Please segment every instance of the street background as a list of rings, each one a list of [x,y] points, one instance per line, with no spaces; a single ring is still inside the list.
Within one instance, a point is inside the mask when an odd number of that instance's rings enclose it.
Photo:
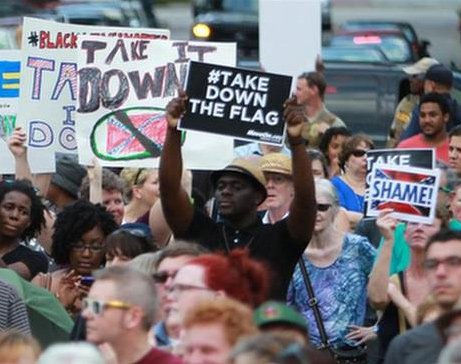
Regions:
[[[348,20],[389,20],[410,22],[414,27],[420,39],[428,39],[431,43],[429,50],[432,56],[448,66],[452,61],[461,69],[461,49],[460,34],[458,30],[458,20],[457,9],[461,8],[461,0],[445,0],[441,1],[425,0],[333,0],[332,17],[334,31],[338,28],[340,24]],[[172,3],[168,5],[159,5],[155,7],[156,15],[162,26],[169,28],[173,39],[189,39],[193,18],[190,3]]]

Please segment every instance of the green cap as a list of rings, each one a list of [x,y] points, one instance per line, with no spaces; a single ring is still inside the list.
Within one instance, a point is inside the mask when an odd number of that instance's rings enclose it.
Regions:
[[[294,309],[280,302],[270,301],[265,303],[255,310],[254,315],[254,320],[257,326],[261,328],[267,325],[275,323],[280,323],[292,325],[302,329],[307,332],[308,328],[305,318],[298,312]]]

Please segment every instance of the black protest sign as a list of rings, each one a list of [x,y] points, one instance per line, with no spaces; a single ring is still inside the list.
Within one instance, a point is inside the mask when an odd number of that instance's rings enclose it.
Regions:
[[[434,149],[427,148],[425,149],[389,149],[371,150],[367,152],[367,170],[365,204],[364,212],[368,211],[368,199],[367,197],[369,193],[370,181],[372,171],[375,164],[382,164],[400,166],[404,166],[431,169],[435,169],[435,154]]]
[[[292,78],[287,76],[271,74],[191,61],[189,67],[186,91],[189,98],[186,115],[181,119],[179,125],[180,129],[213,133],[240,139],[278,145],[283,145],[285,126],[283,119],[283,104],[290,94]]]

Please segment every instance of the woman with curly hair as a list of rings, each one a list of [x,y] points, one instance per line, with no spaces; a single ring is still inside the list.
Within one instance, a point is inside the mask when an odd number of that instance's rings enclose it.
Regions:
[[[54,293],[65,307],[74,313],[78,311],[81,298],[87,291],[85,284],[90,282],[92,271],[101,267],[104,263],[105,249],[105,238],[118,227],[112,214],[99,204],[95,205],[87,201],[79,200],[74,203],[66,206],[62,212],[58,214],[54,226],[54,233],[52,239],[52,256],[57,264],[63,268],[51,273],[38,275],[32,282],[38,286],[44,287]]]
[[[20,242],[29,240],[37,235],[44,225],[44,206],[31,184],[24,180],[16,180],[12,181],[4,181],[0,183],[0,267],[6,267],[15,271],[25,279],[30,280],[39,272],[46,272],[48,267],[48,263],[47,259],[43,254],[33,251],[24,245],[20,245]]]

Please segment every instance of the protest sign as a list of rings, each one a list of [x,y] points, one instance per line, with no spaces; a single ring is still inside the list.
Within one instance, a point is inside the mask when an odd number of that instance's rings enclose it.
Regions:
[[[19,85],[20,81],[20,50],[0,50],[0,159],[0,174],[15,174],[15,161],[13,156],[8,148],[7,143],[16,125],[17,107],[20,89]],[[46,151],[39,151],[39,153],[28,153],[28,157],[30,168],[33,173],[38,173],[51,172],[55,170],[54,157],[54,152],[52,156]]]
[[[373,167],[371,175],[368,199],[367,216],[378,216],[380,211],[386,208],[392,208],[394,217],[403,220],[431,224],[434,218],[436,205],[440,174],[439,169],[426,169],[375,163]]]
[[[297,77],[302,73],[308,71],[315,71],[315,63],[317,58],[321,53],[322,30],[321,25],[321,0],[259,0],[259,59],[262,67],[268,72],[281,73],[289,72],[290,76]]]
[[[190,62],[186,88],[189,99],[186,115],[180,120],[179,128],[185,130],[192,130],[224,135],[244,140],[262,142],[267,144],[282,145],[284,136],[285,126],[283,119],[283,103],[289,97],[292,79],[291,77],[227,67],[195,62]]]
[[[365,206],[365,213],[368,208],[368,200],[370,181],[374,164],[383,164],[401,166],[407,166],[431,169],[435,168],[435,150],[431,148],[422,149],[387,149],[369,150],[367,153],[367,174],[366,183]]]
[[[147,29],[87,26],[61,23],[30,18],[25,18],[23,26],[22,53],[22,69],[21,76],[22,82],[18,113],[18,124],[24,127],[28,135],[28,146],[32,149],[51,149],[58,152],[69,153],[77,153],[77,145],[75,135],[75,129],[77,101],[77,55],[79,51],[79,37],[84,34],[96,34],[102,38],[113,39],[132,39],[138,46],[126,51],[133,55],[139,51],[139,44],[145,40],[169,39],[169,31],[161,29]]]
[[[124,166],[153,167],[157,166],[167,129],[167,124],[164,109],[168,102],[184,87],[189,60],[204,61],[215,64],[235,65],[236,44],[183,41],[156,41],[144,40],[136,45],[134,40],[126,39],[111,39],[88,36],[82,36],[82,50],[78,58],[78,91],[77,135],[80,164],[90,164],[93,157],[97,157],[102,165],[115,166]],[[192,133],[187,133],[183,138],[183,149],[186,168],[197,169],[211,169],[220,168],[232,159],[232,142],[225,139]],[[218,154],[209,153],[214,150],[219,150]],[[134,48],[136,53],[129,53]]]

